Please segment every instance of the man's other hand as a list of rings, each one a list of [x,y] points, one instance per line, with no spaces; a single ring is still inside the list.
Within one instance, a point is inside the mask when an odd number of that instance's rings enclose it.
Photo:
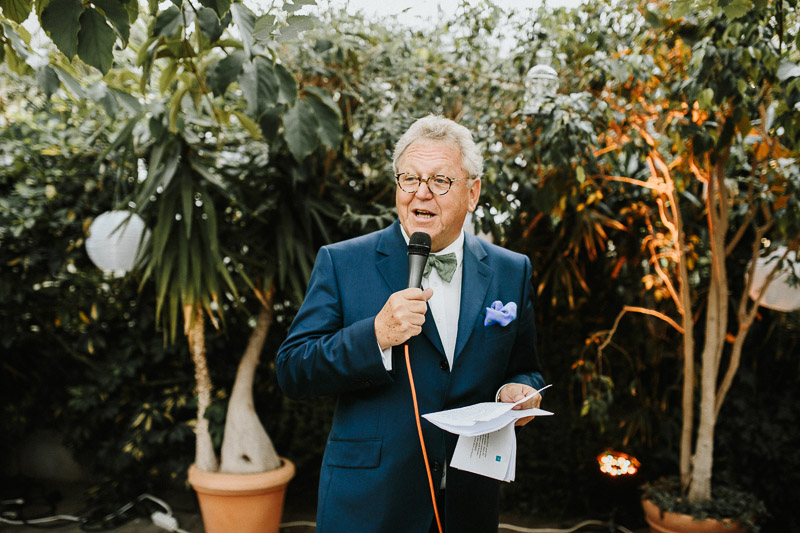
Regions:
[[[427,310],[427,302],[433,294],[433,290],[429,288],[424,291],[418,288],[409,288],[392,294],[376,317],[374,323],[375,332],[378,343],[382,350],[402,344],[412,337],[418,335],[422,330]]]
[[[514,403],[536,392],[536,389],[525,384],[513,383],[509,383],[502,387],[499,394],[499,401],[507,403]],[[537,392],[533,397],[522,403],[512,408],[516,410],[537,408],[541,405],[542,396]],[[532,416],[518,419],[515,425],[520,426],[524,426],[536,417]]]

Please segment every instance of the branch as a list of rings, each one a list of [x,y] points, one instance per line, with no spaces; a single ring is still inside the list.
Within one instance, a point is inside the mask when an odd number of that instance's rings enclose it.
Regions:
[[[603,350],[610,344],[611,340],[619,325],[621,318],[628,312],[633,312],[653,316],[662,320],[676,329],[679,333],[684,334],[684,329],[674,321],[674,320],[660,312],[646,308],[625,305],[617,316],[611,329],[607,333],[607,337],[598,348],[598,356],[601,355]]]

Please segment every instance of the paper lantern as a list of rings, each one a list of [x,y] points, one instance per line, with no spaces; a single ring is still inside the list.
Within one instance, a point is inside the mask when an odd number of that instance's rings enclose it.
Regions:
[[[776,276],[769,285],[759,305],[771,309],[784,312],[788,312],[800,309],[800,286],[790,284],[793,269],[796,280],[800,275],[800,265],[796,264],[797,258],[795,252],[790,252],[780,268]],[[756,300],[769,274],[775,267],[778,261],[786,252],[786,247],[778,246],[772,253],[767,256],[759,258],[756,262],[752,285],[749,294],[751,299]]]
[[[144,243],[149,237],[149,233],[142,218],[136,214],[125,211],[111,211],[99,215],[91,224],[89,230],[89,236],[86,241],[86,249],[90,259],[98,268],[117,277],[123,276],[134,267],[140,242]]]
[[[540,49],[536,54],[537,64],[527,72],[525,83],[526,87],[525,104],[522,114],[531,115],[535,115],[540,113],[542,105],[546,99],[555,95],[559,85],[558,75],[554,68],[550,66],[552,59],[552,52],[548,49]]]

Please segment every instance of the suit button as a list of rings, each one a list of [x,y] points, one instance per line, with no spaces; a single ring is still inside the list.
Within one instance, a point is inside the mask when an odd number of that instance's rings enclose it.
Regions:
[[[432,466],[433,471],[438,472],[439,472],[441,468],[441,464],[438,462],[434,462]]]
[[[449,369],[449,365],[447,361],[446,360],[442,360],[440,364],[440,368],[444,371],[448,371]]]

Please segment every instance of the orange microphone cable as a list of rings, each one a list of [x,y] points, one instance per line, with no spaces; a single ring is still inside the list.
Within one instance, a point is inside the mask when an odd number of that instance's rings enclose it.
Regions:
[[[408,344],[404,345],[405,353],[405,359],[413,402],[415,417],[419,438],[425,466],[428,479],[432,503],[439,533],[443,533],[437,505],[434,486],[431,473],[422,431],[417,399],[413,377],[411,369]]]

